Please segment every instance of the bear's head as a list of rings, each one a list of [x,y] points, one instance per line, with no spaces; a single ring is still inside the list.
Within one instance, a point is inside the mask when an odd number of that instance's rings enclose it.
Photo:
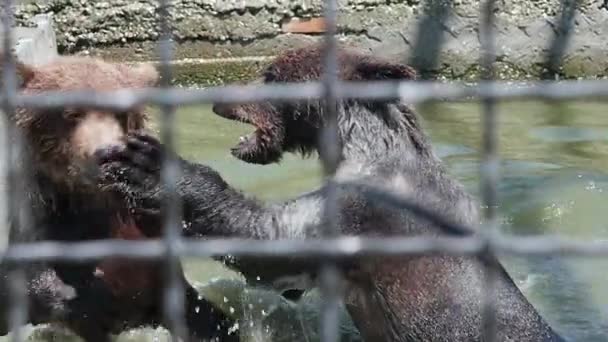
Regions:
[[[323,100],[310,100],[294,101],[269,101],[240,104],[214,104],[213,111],[220,116],[253,125],[256,129],[252,134],[241,137],[239,143],[232,150],[233,156],[250,163],[267,164],[279,161],[284,152],[300,152],[305,155],[317,149],[319,130],[325,122],[325,109]],[[321,44],[285,51],[274,59],[255,82],[267,84],[293,82],[304,82],[320,80],[323,70],[323,50]],[[338,77],[344,81],[412,80],[416,78],[414,69],[406,65],[386,61],[350,50],[341,47],[338,51]],[[351,100],[359,105],[368,105],[363,101]],[[342,101],[341,105],[349,105],[348,101]]]
[[[17,108],[14,116],[16,125],[22,130],[34,175],[47,177],[53,183],[71,191],[87,189],[86,184],[92,184],[89,177],[85,177],[90,166],[94,165],[92,159],[96,150],[123,144],[125,135],[129,132],[143,128],[147,117],[143,108],[132,108],[126,111],[117,112],[84,108],[40,109]],[[52,63],[37,67],[17,63],[20,93],[31,95],[49,91],[76,91],[81,90],[112,91],[127,88],[142,88],[155,86],[158,81],[158,73],[152,65],[131,66],[118,63],[109,63],[99,59],[87,57],[61,57]]]

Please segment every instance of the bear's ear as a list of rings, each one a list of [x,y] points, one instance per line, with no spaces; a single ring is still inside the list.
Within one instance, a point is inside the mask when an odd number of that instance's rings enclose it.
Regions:
[[[33,79],[35,75],[35,71],[32,67],[18,61],[16,61],[16,71],[18,79],[17,82],[19,88],[23,88]]]
[[[375,81],[388,80],[415,80],[417,77],[416,72],[412,67],[402,64],[393,63],[377,60],[370,58],[361,61],[358,63],[356,68],[359,75],[363,80]]]
[[[156,69],[153,64],[147,63],[140,64],[134,65],[119,64],[117,65],[119,69],[124,76],[125,81],[129,86],[138,88],[153,87],[157,86],[160,80],[158,71]]]
[[[17,81],[17,88],[24,88],[33,78],[35,74],[35,70],[34,68],[19,61],[13,56],[15,62]],[[0,54],[0,69],[3,73],[4,69],[4,56]],[[1,72],[0,77],[1,79]]]

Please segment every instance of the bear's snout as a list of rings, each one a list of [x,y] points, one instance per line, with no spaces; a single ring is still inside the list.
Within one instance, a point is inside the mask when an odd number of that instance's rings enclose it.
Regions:
[[[238,117],[236,111],[236,106],[229,104],[219,103],[215,103],[212,108],[212,111],[219,116],[224,118],[233,120],[238,119]]]
[[[75,153],[80,157],[86,159],[93,157],[96,151],[103,149],[108,149],[114,146],[124,146],[125,132],[118,121],[115,116],[108,113],[92,112],[86,115],[78,124],[72,137],[72,145],[76,149]]]

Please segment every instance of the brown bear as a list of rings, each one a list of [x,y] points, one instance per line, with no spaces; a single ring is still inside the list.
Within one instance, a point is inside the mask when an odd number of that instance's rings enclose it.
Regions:
[[[119,239],[138,240],[157,236],[146,236],[129,216],[125,199],[103,191],[96,184],[95,150],[123,145],[126,133],[144,128],[147,116],[142,107],[117,112],[85,108],[41,109],[16,108],[13,119],[24,138],[23,166],[27,171],[23,198],[32,215],[32,227],[25,229],[19,226],[16,216],[11,217],[10,243],[42,240],[75,241],[115,238]],[[164,281],[160,262],[130,260],[123,258],[109,258],[100,262],[41,262],[27,266],[29,309],[29,322],[36,324],[57,322],[66,325],[87,341],[107,341],[110,335],[132,327],[163,324],[162,303]],[[158,74],[152,65],[131,66],[85,57],[61,57],[52,63],[37,67],[17,63],[20,94],[36,94],[48,91],[67,91],[84,90],[107,91],[155,86],[158,81]],[[186,317],[192,340],[219,338],[226,341],[236,341],[237,337],[226,333],[232,323],[223,314],[199,296],[182,276],[182,281],[186,295]],[[0,333],[6,334],[8,329],[6,316],[8,293],[6,280],[0,283],[0,302],[1,306]],[[5,279],[10,269],[9,265],[0,265],[1,276]]]
[[[422,256],[362,257],[339,262],[348,282],[342,299],[365,341],[482,341],[482,307],[484,292],[484,264],[497,268],[496,297],[497,341],[563,341],[531,305],[496,258],[439,254]],[[474,234],[479,221],[476,201],[449,174],[435,153],[416,113],[407,105],[397,100],[379,101],[343,99],[337,105],[338,136],[342,161],[336,173],[336,180],[368,184],[403,196],[452,222],[452,226],[448,227],[420,217],[397,204],[378,200],[363,188],[350,183],[338,186],[335,218],[337,233],[343,236],[463,236]],[[218,173],[208,167],[181,159],[182,178],[178,183],[178,190],[184,202],[185,234],[199,237],[222,236],[270,240],[319,238],[323,231],[323,213],[328,191],[325,187],[280,204],[268,204],[245,196],[225,182]],[[319,150],[318,137],[326,122],[324,101],[311,99],[293,102],[267,101],[257,103],[214,105],[214,111],[223,117],[251,123],[257,129],[251,136],[241,138],[233,153],[242,160],[264,164],[278,160],[285,151],[299,151],[307,154]],[[162,216],[160,200],[164,190],[159,181],[160,143],[153,137],[133,133],[124,149],[106,155],[101,161],[106,186],[127,189],[137,199],[133,214],[136,221],[152,224]],[[248,278],[284,289],[314,286],[317,266],[312,258],[242,258],[230,263]],[[262,75],[263,83],[300,82],[320,79],[322,66],[322,47],[317,46],[287,51],[276,58]],[[410,67],[364,55],[351,50],[341,49],[339,75],[346,81],[411,80],[416,76]]]

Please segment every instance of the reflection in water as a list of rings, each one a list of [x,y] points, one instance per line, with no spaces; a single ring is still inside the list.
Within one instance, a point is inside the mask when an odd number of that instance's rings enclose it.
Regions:
[[[514,234],[560,234],[579,239],[608,239],[608,224],[604,214],[608,205],[608,152],[608,118],[605,114],[608,105],[589,102],[550,104],[539,102],[526,102],[499,105],[499,149],[501,158],[500,211],[504,231]],[[529,299],[560,333],[575,341],[607,341],[608,323],[608,262],[602,259],[590,260],[554,256],[550,257],[520,258],[504,257],[505,266]],[[263,198],[270,199],[286,198],[312,189],[320,184],[320,167],[315,158],[306,160],[290,155],[278,165],[264,166],[245,164],[230,156],[229,148],[237,143],[239,136],[250,131],[250,127],[214,116],[208,107],[181,108],[178,118],[180,151],[185,157],[203,162],[217,169],[233,185]],[[451,172],[464,183],[471,192],[477,194],[480,132],[480,107],[475,104],[457,104],[445,103],[419,106],[438,153],[446,162]],[[300,327],[300,338],[304,341],[317,341],[317,336],[311,332],[318,303],[311,299],[298,308],[267,293],[258,292],[260,299],[274,303],[265,309],[273,319],[260,326],[259,334],[251,332],[250,341],[259,341],[270,333],[275,341],[293,341],[292,333]],[[210,261],[188,260],[186,268],[190,279],[207,284],[211,278],[233,278],[237,289],[240,281],[237,275]],[[248,307],[262,312],[254,296],[233,295],[241,299],[233,307],[242,317],[254,319]],[[122,334],[120,341],[148,341],[150,331],[138,334]],[[158,331],[155,335],[157,340],[166,340]]]

